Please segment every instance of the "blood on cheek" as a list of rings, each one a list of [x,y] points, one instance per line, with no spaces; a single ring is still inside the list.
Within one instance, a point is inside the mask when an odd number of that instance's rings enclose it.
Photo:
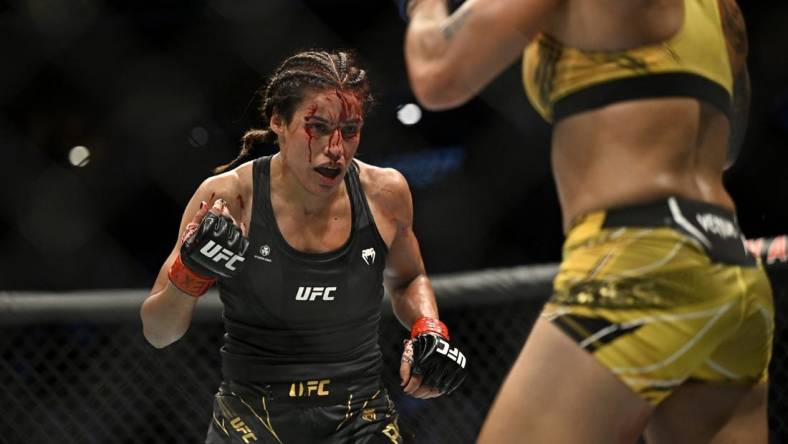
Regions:
[[[313,151],[312,146],[312,141],[321,135],[315,135],[313,128],[308,125],[305,125],[304,128],[305,133],[308,139],[307,146],[309,160],[311,164]],[[333,128],[329,134],[328,146],[337,145],[346,139],[342,135],[340,128]]]
[[[337,120],[329,111],[328,120],[332,122],[343,122],[351,118],[358,118],[362,115],[361,102],[357,96],[336,91],[336,96],[341,106],[340,114]],[[312,144],[314,139],[325,136],[326,134],[315,134],[314,127],[308,124],[311,118],[317,115],[318,108],[318,104],[312,104],[306,114],[304,119],[307,124],[303,127],[308,140],[307,145],[309,160],[311,164],[313,151]],[[354,139],[358,134],[358,130],[348,135],[344,135],[341,127],[338,125],[329,130],[327,134],[329,137],[328,142],[329,146],[340,144],[342,141]],[[326,100],[331,101],[330,97]]]
[[[314,135],[312,129],[309,125],[304,125],[304,129],[308,138],[308,142],[307,144],[309,160],[310,164],[312,161],[312,142],[315,136]],[[315,116],[318,107],[317,104],[313,104],[305,117],[305,121],[308,122],[311,117]]]

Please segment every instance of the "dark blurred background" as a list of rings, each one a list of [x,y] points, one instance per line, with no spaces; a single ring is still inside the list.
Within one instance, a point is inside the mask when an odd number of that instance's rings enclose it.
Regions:
[[[199,183],[209,175],[212,168],[235,158],[244,130],[259,125],[256,92],[269,72],[287,55],[306,48],[351,48],[368,68],[378,101],[366,124],[358,157],[367,162],[396,167],[409,178],[415,203],[415,226],[430,273],[558,261],[562,237],[559,211],[548,161],[549,130],[528,106],[519,77],[519,65],[508,70],[479,97],[456,111],[424,114],[418,123],[408,126],[398,121],[398,111],[413,100],[406,81],[402,52],[404,26],[389,0],[186,0],[151,2],[128,2],[105,0],[21,0],[0,2],[0,151],[5,164],[0,175],[0,243],[0,290],[54,290],[148,287],[174,244],[183,207]],[[751,50],[749,64],[753,85],[753,105],[748,136],[737,164],[726,173],[726,182],[738,206],[740,223],[748,237],[783,234],[788,228],[788,3],[776,1],[740,1],[749,27]],[[68,154],[78,145],[90,151],[87,163],[72,165]]]

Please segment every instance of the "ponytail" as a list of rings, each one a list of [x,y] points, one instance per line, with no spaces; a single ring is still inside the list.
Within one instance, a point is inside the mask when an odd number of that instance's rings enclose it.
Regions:
[[[260,148],[260,143],[277,144],[277,136],[267,125],[274,113],[280,115],[286,123],[290,122],[298,105],[301,103],[307,92],[313,92],[331,90],[350,92],[360,99],[364,110],[374,99],[369,93],[369,82],[365,71],[356,65],[352,54],[347,52],[315,51],[299,52],[285,60],[275,71],[265,86],[258,93],[261,99],[260,112],[261,121],[267,126],[262,129],[253,129],[246,132],[242,138],[242,144],[240,152],[234,160],[213,170],[216,175],[236,167],[244,162],[262,155]]]
[[[276,135],[271,129],[253,129],[246,132],[241,139],[242,146],[238,156],[233,160],[227,164],[214,168],[213,173],[218,174],[227,171],[236,167],[248,160],[256,158],[261,155],[261,150],[260,143],[267,143],[272,144],[276,142]]]

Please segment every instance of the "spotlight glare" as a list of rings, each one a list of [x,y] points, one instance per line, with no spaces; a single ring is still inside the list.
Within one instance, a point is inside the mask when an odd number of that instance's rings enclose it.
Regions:
[[[90,151],[84,146],[74,146],[70,151],[68,156],[70,164],[77,167],[84,167],[89,163],[90,159]]]
[[[421,108],[417,105],[412,103],[408,103],[400,108],[397,113],[397,116],[400,122],[405,125],[413,125],[420,121],[422,114]]]

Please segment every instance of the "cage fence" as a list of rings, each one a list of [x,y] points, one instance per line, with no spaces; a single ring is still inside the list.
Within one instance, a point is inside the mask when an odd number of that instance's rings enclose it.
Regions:
[[[0,292],[1,325],[0,396],[5,413],[0,416],[0,443],[203,443],[210,420],[212,398],[220,379],[219,347],[224,333],[220,320],[221,306],[215,294],[210,294],[198,306],[192,326],[183,339],[164,349],[156,350],[144,340],[137,314],[144,291],[108,291],[82,295],[30,295]],[[401,394],[397,372],[403,340],[407,333],[385,304],[380,332],[385,372],[383,378],[399,411],[401,432],[408,443],[473,443],[499,387],[522,346],[548,292],[554,265],[461,274],[434,278],[442,317],[452,330],[452,335],[470,358],[467,381],[452,395],[431,400],[418,400]],[[788,316],[788,278],[782,271],[772,273],[778,326],[770,371],[770,441],[774,443],[788,442],[788,366],[788,346],[784,339]]]

